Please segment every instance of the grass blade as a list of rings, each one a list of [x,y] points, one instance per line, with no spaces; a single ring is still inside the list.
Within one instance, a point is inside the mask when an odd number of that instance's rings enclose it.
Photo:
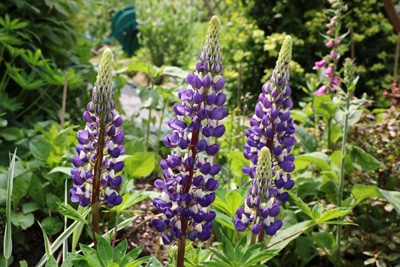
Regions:
[[[4,257],[6,260],[6,266],[8,266],[8,260],[11,256],[12,252],[12,248],[11,215],[11,202],[13,185],[14,173],[15,163],[16,159],[16,155],[17,149],[15,149],[14,153],[11,160],[8,172],[7,188],[6,217],[6,222],[4,235],[3,252]]]

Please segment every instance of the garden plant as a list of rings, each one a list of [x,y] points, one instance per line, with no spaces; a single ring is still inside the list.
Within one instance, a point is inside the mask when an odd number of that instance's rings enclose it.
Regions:
[[[370,21],[381,21],[378,26],[369,27],[359,15],[364,8],[382,7],[379,1],[358,5],[341,0],[318,1],[318,5],[307,3],[297,9],[290,5],[294,1],[205,1],[204,6],[187,1],[139,1],[135,4],[141,48],[130,59],[109,36],[107,21],[120,6],[116,3],[106,12],[107,4],[90,1],[45,1],[8,1],[0,4],[0,124],[0,232],[3,236],[1,266],[121,266],[230,266],[400,266],[400,105],[394,94],[382,94],[393,97],[390,108],[377,87],[392,83],[388,77],[373,76],[388,67],[377,60],[395,57],[388,52],[367,56],[354,50],[354,44],[368,38],[380,38],[393,44],[392,29],[383,12],[372,15]],[[128,94],[132,89],[140,104],[134,112],[120,101]],[[225,7],[225,13],[218,16],[209,13],[212,9],[211,3]],[[357,23],[368,29],[363,36],[357,33]],[[86,36],[74,26],[76,20],[86,29]],[[51,24],[54,31],[41,32],[46,24]],[[96,17],[86,18],[92,10],[96,11]],[[366,80],[365,73],[371,74],[371,81]]]

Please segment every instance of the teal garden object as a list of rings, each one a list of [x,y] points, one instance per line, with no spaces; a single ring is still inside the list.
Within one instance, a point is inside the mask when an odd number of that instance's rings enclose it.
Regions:
[[[115,15],[112,20],[111,31],[112,29],[112,34],[119,42],[122,45],[122,49],[129,55],[127,56],[132,56],[137,49],[139,48],[138,37],[137,38],[138,32],[136,18],[136,11],[134,7],[126,7],[118,11]]]

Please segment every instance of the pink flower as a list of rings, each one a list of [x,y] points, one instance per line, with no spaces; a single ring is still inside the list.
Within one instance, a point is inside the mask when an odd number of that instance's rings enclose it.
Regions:
[[[337,51],[332,51],[330,55],[330,58],[334,60],[335,59],[337,59],[338,53]]]
[[[335,88],[335,86],[338,86],[340,82],[338,77],[335,75],[334,74],[329,85],[329,88],[332,90],[336,89]]]
[[[324,59],[321,60],[316,62],[315,61],[315,66],[313,68],[314,70],[323,68],[327,63],[328,62]]]
[[[333,67],[331,66],[329,66],[325,71],[324,73],[326,77],[328,77],[332,76],[332,75],[334,71]]]
[[[327,92],[327,88],[324,84],[323,86],[321,86],[318,90],[314,92],[314,95],[319,95],[326,94]]]
[[[330,23],[326,24],[326,27],[331,28],[335,25],[334,24],[332,21]]]
[[[332,48],[334,45],[334,41],[333,40],[329,40],[329,41],[325,43],[325,46],[328,48]]]
[[[340,38],[335,40],[335,44],[337,45],[341,43],[341,39]]]
[[[330,29],[325,33],[329,35],[333,33],[333,29]]]

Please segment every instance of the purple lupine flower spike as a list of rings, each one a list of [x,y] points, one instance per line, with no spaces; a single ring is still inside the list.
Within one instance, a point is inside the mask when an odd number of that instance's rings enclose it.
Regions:
[[[72,163],[74,167],[71,172],[74,184],[70,192],[72,202],[79,202],[81,206],[87,206],[89,203],[97,201],[109,208],[118,205],[122,202],[122,198],[117,191],[121,185],[122,179],[118,174],[123,168],[123,162],[117,159],[124,151],[122,144],[124,137],[124,132],[121,128],[122,122],[122,118],[115,110],[115,102],[113,101],[112,80],[112,59],[113,55],[111,49],[106,49],[103,53],[99,67],[97,79],[92,91],[92,99],[87,106],[87,110],[83,114],[83,118],[86,123],[85,130],[79,130],[77,134],[78,144],[76,147],[77,155],[72,157]]]
[[[291,59],[292,45],[291,37],[287,36],[284,41],[274,70],[269,82],[262,86],[262,92],[259,96],[254,115],[250,121],[251,128],[246,131],[247,140],[244,150],[244,156],[250,160],[250,166],[243,167],[243,173],[252,179],[252,183],[245,201],[245,206],[238,208],[234,221],[237,231],[243,231],[249,227],[255,236],[263,230],[269,235],[273,235],[282,227],[282,221],[277,218],[280,212],[280,203],[287,201],[289,196],[285,190],[290,190],[294,184],[290,174],[294,169],[294,157],[290,152],[296,143],[294,121],[291,116],[290,111],[293,105],[291,98],[291,89],[289,85],[289,64]]]
[[[187,87],[180,89],[178,95],[181,102],[174,105],[175,118],[170,120],[168,124],[173,131],[164,138],[164,144],[172,149],[171,155],[161,161],[164,179],[157,179],[154,184],[162,193],[160,198],[154,199],[153,204],[163,215],[162,219],[155,219],[152,223],[157,232],[162,232],[162,237],[164,244],[168,244],[177,239],[184,238],[206,240],[211,237],[212,222],[216,214],[209,209],[215,198],[215,190],[219,187],[219,183],[215,178],[221,168],[219,164],[214,163],[213,156],[219,151],[219,146],[215,140],[225,132],[225,127],[218,123],[227,115],[227,111],[223,106],[226,100],[226,95],[222,92],[225,82],[222,76],[222,61],[220,45],[220,21],[215,15],[210,22],[205,43],[199,56],[196,66],[196,71],[188,74],[186,80]]]

